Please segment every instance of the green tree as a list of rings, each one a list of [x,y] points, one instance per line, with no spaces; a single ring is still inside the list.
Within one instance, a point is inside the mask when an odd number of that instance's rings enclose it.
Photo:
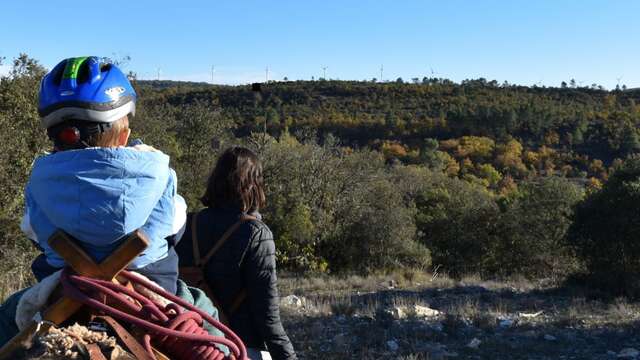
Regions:
[[[584,193],[582,189],[563,178],[551,177],[535,181],[529,181],[521,184],[500,217],[499,228],[500,240],[492,254],[493,263],[491,272],[506,275],[520,274],[530,278],[563,278],[578,269],[578,262],[572,249],[566,241],[566,234],[570,225],[574,207],[583,197]]]
[[[595,192],[577,207],[569,233],[569,240],[586,264],[593,285],[608,289],[618,294],[624,294],[634,296],[640,295],[640,242],[638,236],[640,232],[640,213],[637,208],[640,203],[640,158],[627,159],[621,167],[614,173],[600,191]]]

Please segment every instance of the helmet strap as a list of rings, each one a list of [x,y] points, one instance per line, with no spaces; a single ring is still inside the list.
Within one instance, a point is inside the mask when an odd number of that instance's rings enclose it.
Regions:
[[[61,151],[75,149],[83,149],[92,146],[87,143],[90,139],[108,131],[112,128],[112,123],[103,123],[89,122],[81,120],[67,120],[62,123],[47,129],[48,136],[54,143],[56,150]]]

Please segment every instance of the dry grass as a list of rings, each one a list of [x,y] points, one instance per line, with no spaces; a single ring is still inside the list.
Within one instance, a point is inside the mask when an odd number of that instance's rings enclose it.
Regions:
[[[283,309],[284,324],[301,358],[318,359],[330,358],[337,359],[425,359],[446,358],[447,353],[462,359],[486,358],[499,359],[548,359],[552,358],[605,359],[627,347],[640,348],[640,304],[624,298],[611,300],[599,297],[591,289],[576,287],[553,287],[551,282],[532,282],[522,279],[511,279],[507,281],[488,281],[474,275],[456,281],[441,275],[434,277],[429,273],[404,274],[399,272],[368,277],[352,276],[299,279],[282,278],[283,295],[291,294],[296,285],[295,293],[305,298],[308,308],[316,311],[295,311]],[[432,318],[418,318],[411,316],[399,320],[391,317],[387,311],[390,307],[420,305],[440,310],[442,314]],[[467,346],[474,337],[482,341],[478,349]],[[400,347],[396,352],[389,349],[389,340]]]
[[[35,282],[30,266],[33,260],[37,255],[35,249],[8,248],[2,252],[2,260],[0,264],[0,298],[3,302],[9,296],[15,292],[29,286]]]

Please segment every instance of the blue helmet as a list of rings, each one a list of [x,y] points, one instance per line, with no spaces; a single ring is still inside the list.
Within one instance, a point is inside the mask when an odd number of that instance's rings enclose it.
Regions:
[[[92,56],[65,59],[53,68],[42,80],[41,84],[38,110],[44,127],[49,128],[67,120],[82,121],[109,124],[129,114],[135,115],[135,108],[136,94],[125,74],[116,66],[103,58]]]

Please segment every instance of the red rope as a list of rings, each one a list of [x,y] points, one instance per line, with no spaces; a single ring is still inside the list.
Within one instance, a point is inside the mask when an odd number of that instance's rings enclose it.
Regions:
[[[119,273],[129,281],[142,286],[172,302],[166,306],[148,298],[129,288],[112,282],[72,274],[66,269],[62,272],[61,279],[65,295],[107,315],[136,326],[148,332],[143,339],[143,345],[152,358],[155,358],[151,349],[152,342],[177,360],[220,360],[225,358],[224,353],[217,348],[215,344],[227,346],[230,351],[229,359],[247,360],[246,348],[238,336],[227,327],[206,313],[180,298],[149,282],[126,271]],[[203,327],[203,321],[207,321],[222,332],[226,337],[211,336]],[[106,298],[109,305],[99,300]],[[129,299],[134,299],[137,303]]]

